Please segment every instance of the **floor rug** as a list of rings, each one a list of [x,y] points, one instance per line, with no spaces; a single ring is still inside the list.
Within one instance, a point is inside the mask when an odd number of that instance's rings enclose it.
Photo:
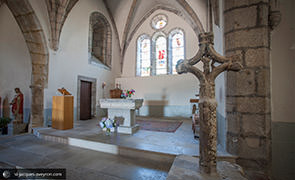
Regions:
[[[155,131],[162,132],[169,132],[173,133],[174,132],[181,126],[182,122],[182,121],[173,122],[169,121],[162,121],[140,120],[136,120],[137,124],[139,124],[141,130]]]

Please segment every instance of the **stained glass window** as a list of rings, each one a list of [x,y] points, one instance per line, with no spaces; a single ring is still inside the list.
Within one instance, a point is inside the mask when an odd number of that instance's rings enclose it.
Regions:
[[[150,40],[148,37],[142,36],[138,41],[138,63],[137,74],[140,76],[150,76],[151,64],[150,53],[151,55],[150,48]]]
[[[172,47],[171,45],[172,54],[171,52],[172,58],[172,74],[177,74],[176,69],[176,65],[178,60],[183,59],[184,59],[184,39],[183,32],[179,30],[179,31],[172,35]]]
[[[152,76],[156,75],[177,74],[176,68],[177,62],[181,59],[185,59],[185,40],[184,31],[180,28],[175,28],[171,30],[166,30],[171,32],[167,35],[164,31],[158,29],[164,28],[167,24],[167,16],[163,14],[158,14],[152,18],[151,24],[155,32],[151,38],[148,34],[144,34],[139,37],[137,43],[137,67],[136,76]]]
[[[166,42],[166,38],[162,36],[159,36],[156,40],[156,49],[155,47],[156,53],[155,51],[156,57],[156,73],[157,75],[162,74],[167,74],[167,51]]]

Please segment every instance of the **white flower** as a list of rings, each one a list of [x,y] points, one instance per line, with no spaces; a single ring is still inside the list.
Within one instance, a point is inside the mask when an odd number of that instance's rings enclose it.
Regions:
[[[105,122],[106,127],[108,128],[112,128],[113,126],[113,121],[111,119],[107,119]]]
[[[105,126],[103,121],[100,121],[99,124],[101,128],[104,128]]]

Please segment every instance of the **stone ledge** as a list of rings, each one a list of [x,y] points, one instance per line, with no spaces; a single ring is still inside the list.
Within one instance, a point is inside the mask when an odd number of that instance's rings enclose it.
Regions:
[[[206,174],[202,174],[198,171],[199,167],[199,158],[184,155],[180,155],[175,158],[175,159],[171,168],[168,174],[167,180],[184,180],[182,179],[189,180],[220,180],[224,179],[229,180],[248,180],[244,177],[244,173],[242,169],[239,165],[231,163],[224,161],[218,161],[217,164],[217,174],[207,175]]]

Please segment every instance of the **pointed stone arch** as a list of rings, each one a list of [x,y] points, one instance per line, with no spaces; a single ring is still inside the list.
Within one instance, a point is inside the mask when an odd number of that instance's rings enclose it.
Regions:
[[[5,2],[12,13],[22,32],[30,54],[32,65],[32,72],[31,87],[30,85],[32,95],[31,114],[30,120],[32,127],[38,127],[43,126],[43,113],[44,99],[43,101],[44,93],[44,88],[47,87],[48,79],[48,63],[49,59],[48,50],[46,42],[44,33],[39,21],[31,5],[28,0],[7,0]]]

